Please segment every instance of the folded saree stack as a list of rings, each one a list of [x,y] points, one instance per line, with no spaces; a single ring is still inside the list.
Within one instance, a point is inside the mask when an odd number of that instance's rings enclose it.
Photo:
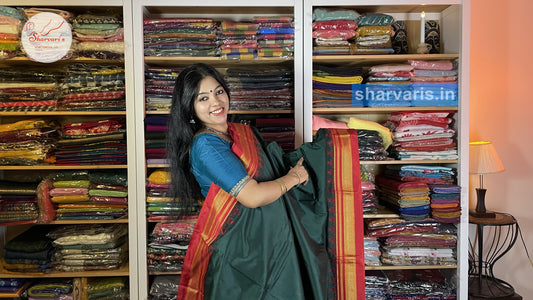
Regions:
[[[388,279],[382,271],[378,270],[369,270],[365,272],[365,299],[374,300],[387,300],[387,295],[389,288],[390,284]]]
[[[43,274],[48,273],[51,269],[51,260],[53,248],[51,241],[47,234],[52,228],[48,226],[34,226],[29,229],[19,234],[5,244],[1,262],[2,266],[3,272],[13,274]]]
[[[225,19],[221,23],[221,29],[219,37],[221,55],[220,53],[221,59],[232,60],[232,59],[243,60],[257,59],[258,47],[257,42],[258,24],[256,23],[243,21],[239,22]]]
[[[378,239],[380,243],[382,255],[381,260],[382,264],[401,265],[454,265],[456,262],[456,257],[457,233],[454,225],[441,223],[430,219],[414,221],[410,221],[399,219],[379,219],[366,222],[366,232],[368,237],[374,237]]]
[[[373,13],[369,14],[363,15],[357,19],[357,24],[356,35],[353,42],[353,54],[390,54],[394,53],[392,46],[392,41],[391,37],[393,34],[391,25],[394,21],[394,18],[390,15],[379,13]]]
[[[106,299],[125,300],[130,299],[129,294],[128,281],[128,277],[111,277],[105,278],[94,278],[87,283],[87,297],[89,300],[100,299]]]
[[[268,68],[256,68],[229,68],[224,76],[231,92],[230,110],[288,110],[293,109],[294,101],[294,85],[293,70],[284,67]]]
[[[408,111],[390,113],[388,121],[384,124],[392,130],[394,142],[392,153],[397,159],[404,160],[441,160],[458,159],[458,154],[455,139],[455,131],[452,127],[453,123],[452,112],[448,111],[432,111],[428,112]]]
[[[313,107],[352,107],[352,84],[361,84],[363,81],[363,70],[361,66],[338,67],[334,67],[316,64],[313,67]]]
[[[267,143],[272,142],[276,142],[285,151],[289,151],[294,149],[294,118],[272,117],[274,118],[255,118],[255,125],[258,130],[263,138]]]
[[[75,165],[98,164],[126,164],[126,139],[125,118],[113,118],[96,121],[92,121],[77,123],[68,123],[62,125],[61,134],[61,138],[57,143],[57,148],[55,154],[56,165]]]
[[[204,56],[211,57],[220,55],[218,44],[217,34],[218,26],[211,18],[156,18],[152,19],[144,19],[144,56]]]
[[[64,171],[51,174],[40,184],[41,189],[39,191],[42,199],[47,199],[54,204],[55,210],[55,219],[60,220],[107,220],[120,218],[126,216],[127,212],[127,177],[125,172],[121,171],[98,172],[78,171]]]
[[[377,200],[375,181],[375,177],[373,173],[365,169],[365,165],[361,165],[361,185],[362,191],[363,209],[363,213],[376,213],[377,209],[378,199]]]
[[[152,272],[174,272],[181,271],[187,250],[192,234],[196,219],[192,219],[188,221],[163,223],[157,223],[154,228],[150,236],[150,242],[147,249],[147,254],[148,270]]]
[[[128,259],[127,224],[80,224],[76,225],[61,226],[54,229],[46,235],[52,240],[52,243],[54,248],[52,258],[53,269],[57,271],[67,272],[71,271],[76,272],[96,270],[111,270],[120,268]]]
[[[117,14],[95,14],[88,13],[77,15],[72,22],[72,33],[76,43],[74,47],[76,56],[89,58],[102,59],[121,60],[124,56],[124,31],[121,17]]]
[[[328,54],[339,55],[351,54],[351,45],[350,40],[356,37],[356,33],[357,25],[356,20],[361,16],[356,11],[347,9],[339,9],[317,8],[313,10],[313,31],[312,35],[313,39],[313,54],[316,55],[329,55]]]
[[[28,296],[28,300],[40,300],[51,299],[72,300],[74,299],[73,292],[74,291],[73,280],[64,278],[58,278],[56,279],[42,280],[32,283],[24,293]]]
[[[52,154],[55,148],[55,143],[58,137],[58,123],[54,121],[49,121],[42,119],[28,119],[12,123],[8,123],[0,125],[0,165],[35,165],[50,162]]]
[[[387,270],[383,271],[388,279],[390,285],[387,295],[387,299],[394,300],[411,299],[415,300],[420,299],[450,300],[457,299],[456,286],[452,280],[446,280],[451,277],[449,270],[421,269],[419,270]]]
[[[125,92],[125,75],[123,66],[88,64],[77,63],[69,66],[67,71],[65,80],[61,87],[63,96],[61,97],[60,104],[61,110],[76,111],[124,111],[126,107]]]
[[[397,64],[383,64],[371,66],[368,71],[367,75],[365,78],[366,83],[371,84],[408,84],[414,75],[414,68],[412,65],[405,63],[399,63]]]
[[[178,285],[180,280],[180,275],[163,275],[159,276],[155,276],[150,287],[149,295],[151,300],[161,300],[176,299],[176,290],[178,289]]]
[[[254,17],[254,23],[258,24],[257,41],[258,49],[257,57],[282,57],[284,58],[293,57],[294,45],[294,25],[292,17],[284,16],[260,16],[258,17]]]
[[[58,106],[59,90],[59,85],[64,74],[57,72],[53,72],[49,70],[29,69],[16,69],[6,68],[0,70],[0,111],[52,111],[56,110]]]
[[[175,81],[181,69],[174,68],[154,67],[147,67],[145,70],[145,107],[146,111],[170,111],[172,95]]]
[[[166,154],[166,136],[167,128],[168,116],[160,115],[147,115],[145,119],[145,156],[147,164],[163,164],[167,163]]]
[[[379,175],[376,178],[376,183],[379,193],[379,199],[380,203],[388,207],[398,214],[403,218],[407,220],[423,220],[430,216],[430,202],[429,193],[430,191],[426,183],[414,181],[410,182],[405,182]]]
[[[22,27],[24,20],[24,14],[18,9],[13,7],[5,6],[0,6],[0,59],[6,59],[11,58],[19,54],[20,46],[20,35]]]
[[[432,217],[436,220],[445,223],[458,223],[461,215],[460,196],[460,187],[454,184],[439,183],[441,184],[430,184],[428,185],[431,191],[430,197],[431,199],[431,209]]]
[[[23,182],[0,180],[0,225],[11,225],[37,222],[39,215],[39,206],[37,194],[37,189],[38,183],[34,182]]]

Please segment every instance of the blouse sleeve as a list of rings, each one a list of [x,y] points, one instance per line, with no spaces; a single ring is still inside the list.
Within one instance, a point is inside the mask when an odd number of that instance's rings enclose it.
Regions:
[[[194,141],[191,149],[190,158],[192,171],[201,188],[202,194],[206,196],[211,184],[214,183],[233,196],[237,196],[240,191],[250,179],[246,170],[239,158],[231,151],[231,144],[215,135],[206,133],[198,135]]]

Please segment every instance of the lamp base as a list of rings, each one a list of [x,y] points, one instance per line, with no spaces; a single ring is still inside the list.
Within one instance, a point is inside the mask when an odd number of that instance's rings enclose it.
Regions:
[[[474,217],[481,218],[495,218],[496,216],[494,212],[488,211],[486,210],[485,203],[485,199],[486,189],[480,188],[476,188],[477,200],[476,210],[470,210],[470,215]]]
[[[496,213],[491,211],[479,212],[475,210],[469,210],[469,215],[473,217],[480,218],[494,218],[496,217]]]

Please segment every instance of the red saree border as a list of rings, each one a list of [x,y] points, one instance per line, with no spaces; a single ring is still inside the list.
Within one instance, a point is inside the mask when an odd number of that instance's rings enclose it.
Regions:
[[[360,176],[359,152],[357,134],[355,130],[331,129],[331,136],[333,147],[333,157],[335,216],[336,225],[335,229],[336,247],[336,275],[337,281],[336,285],[337,299],[365,299],[365,293],[364,237],[363,222],[362,199]]]
[[[203,205],[192,235],[181,272],[180,284],[178,288],[177,300],[204,299],[204,282],[211,255],[210,248],[211,243],[219,236],[223,229],[224,225],[230,216],[237,202],[236,198],[232,196],[214,184],[212,184]],[[234,141],[232,146],[232,150],[241,160],[245,166],[249,174],[253,177],[258,168],[258,155],[255,143],[250,142],[255,140],[252,130],[246,125],[235,123],[229,123],[229,131]]]

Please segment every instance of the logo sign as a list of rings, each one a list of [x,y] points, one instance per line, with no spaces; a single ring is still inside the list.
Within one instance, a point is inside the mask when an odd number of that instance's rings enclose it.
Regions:
[[[61,59],[69,52],[72,41],[72,34],[70,24],[62,17],[54,13],[47,12],[43,12],[35,15],[26,22],[23,28],[21,36],[22,45],[28,57],[33,60],[44,63],[50,63]]]

